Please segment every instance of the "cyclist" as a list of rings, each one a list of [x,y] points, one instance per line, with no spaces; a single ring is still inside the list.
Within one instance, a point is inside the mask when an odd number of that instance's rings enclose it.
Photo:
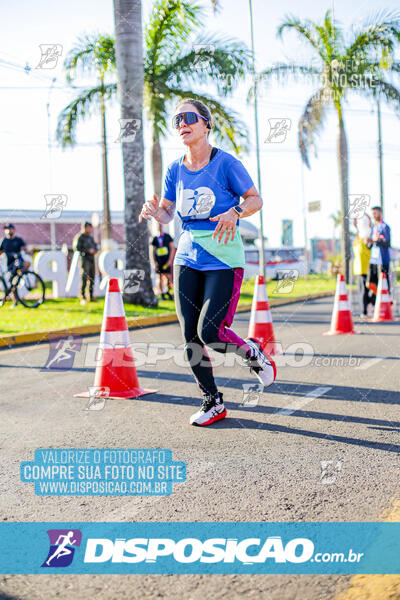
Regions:
[[[5,253],[7,260],[7,268],[10,275],[10,282],[18,268],[26,271],[29,267],[29,262],[25,261],[21,254],[21,250],[29,254],[24,240],[20,237],[15,235],[15,226],[11,223],[4,224],[4,230],[5,236],[2,240],[0,246],[0,255]],[[12,308],[17,307],[17,299],[14,291],[12,291],[11,296],[13,300]]]
[[[164,182],[164,193],[160,203],[156,195],[143,205],[139,220],[154,218],[160,223],[167,223],[172,220],[175,208],[182,221],[182,231],[174,261],[175,304],[185,343],[185,356],[189,363],[203,398],[200,409],[190,419],[190,424],[201,426],[208,425],[227,416],[222,393],[217,390],[206,345],[221,353],[236,352],[264,386],[269,385],[274,381],[276,374],[275,366],[271,358],[263,352],[258,342],[252,339],[243,340],[230,329],[238,301],[245,265],[243,244],[237,226],[239,217],[248,217],[261,209],[262,201],[249,175],[241,162],[229,154],[210,145],[207,139],[213,124],[210,111],[202,102],[187,97],[177,105],[173,119],[173,126],[185,147],[185,155],[169,165]],[[239,207],[240,196],[245,199]]]
[[[17,267],[14,262],[18,259],[18,267],[22,269],[26,269],[29,267],[29,263],[22,258],[21,251],[23,251],[29,254],[25,243],[23,239],[15,235],[15,226],[10,223],[4,224],[4,230],[5,236],[2,240],[0,246],[0,255],[4,253],[6,254],[8,270],[12,273],[16,271]]]

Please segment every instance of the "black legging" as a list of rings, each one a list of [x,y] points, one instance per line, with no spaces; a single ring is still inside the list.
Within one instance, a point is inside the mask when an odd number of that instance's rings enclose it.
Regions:
[[[233,352],[246,359],[248,355],[249,347],[244,340],[227,328],[231,326],[240,294],[240,289],[244,272],[242,268],[201,271],[185,266],[174,265],[175,305],[185,343],[185,356],[190,366],[201,392],[215,395],[218,391],[215,383],[211,363],[205,345],[212,347],[216,351],[222,353]]]

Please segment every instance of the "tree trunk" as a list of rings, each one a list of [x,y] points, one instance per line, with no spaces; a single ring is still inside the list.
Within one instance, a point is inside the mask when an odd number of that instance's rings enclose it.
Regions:
[[[158,134],[153,131],[152,144],[152,171],[153,179],[154,191],[158,198],[161,199],[162,185],[162,159],[161,148]]]
[[[341,198],[341,249],[343,273],[347,283],[349,282],[350,266],[350,244],[349,221],[348,188],[348,150],[347,141],[343,118],[340,105],[338,109],[339,123],[338,148],[339,179]]]
[[[108,167],[107,146],[106,123],[105,108],[104,95],[101,94],[100,99],[101,127],[102,162],[103,184],[103,209],[102,232],[102,245],[108,240],[112,240],[112,232],[110,211],[109,198],[109,190]]]
[[[121,138],[123,158],[125,193],[125,219],[126,265],[128,271],[135,270],[137,285],[124,288],[124,301],[147,306],[156,306],[158,302],[154,294],[150,273],[149,246],[149,232],[147,221],[137,222],[144,202],[144,156],[142,118],[143,100],[143,42],[141,8],[141,0],[114,0],[114,13],[116,37],[115,44],[121,106]]]

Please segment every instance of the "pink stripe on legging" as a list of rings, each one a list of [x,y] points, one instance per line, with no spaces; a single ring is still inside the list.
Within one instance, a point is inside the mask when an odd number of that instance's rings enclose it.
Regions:
[[[245,341],[234,332],[232,330],[228,329],[232,324],[240,295],[240,290],[244,273],[244,268],[234,268],[234,280],[233,291],[226,316],[224,318],[219,326],[218,335],[221,341],[234,344],[238,347],[244,347],[245,350],[250,350],[250,348]]]

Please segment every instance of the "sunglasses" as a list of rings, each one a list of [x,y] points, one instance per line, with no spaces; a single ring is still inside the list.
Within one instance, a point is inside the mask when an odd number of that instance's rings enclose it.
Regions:
[[[209,120],[201,115],[194,112],[182,112],[184,113],[179,113],[172,118],[172,124],[173,128],[178,129],[182,119],[186,125],[191,125],[195,123],[199,122],[199,116],[209,125]]]

